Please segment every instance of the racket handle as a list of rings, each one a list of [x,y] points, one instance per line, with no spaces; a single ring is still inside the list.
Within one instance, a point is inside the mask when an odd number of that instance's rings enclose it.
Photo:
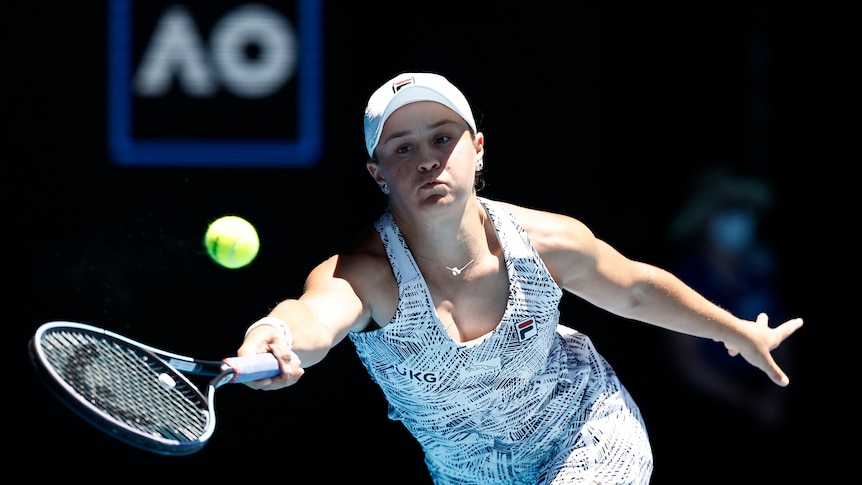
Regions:
[[[237,357],[231,357],[223,359],[223,362],[234,371],[234,376],[229,383],[240,383],[264,378],[277,376],[281,373],[279,362],[273,354],[268,353]]]

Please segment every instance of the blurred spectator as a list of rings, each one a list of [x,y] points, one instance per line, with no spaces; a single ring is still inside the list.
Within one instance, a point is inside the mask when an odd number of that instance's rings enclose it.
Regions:
[[[697,173],[691,180],[692,195],[688,202],[671,222],[669,236],[681,248],[679,260],[669,266],[678,276],[709,299],[740,317],[753,320],[761,310],[769,315],[770,324],[782,323],[786,319],[775,284],[776,268],[773,251],[761,238],[762,223],[772,206],[773,196],[771,185],[760,179],[735,175],[723,166],[715,166]],[[727,465],[710,471],[704,479],[712,483],[730,484],[765,483],[757,475],[757,466],[768,465],[768,451],[786,417],[789,400],[787,390],[775,386],[739,357],[730,357],[722,344],[679,334],[670,334],[672,369],[678,369],[693,393],[693,411],[704,426],[702,433],[705,447],[693,452],[709,460],[704,466]],[[792,374],[790,345],[786,342],[772,353],[778,362]]]

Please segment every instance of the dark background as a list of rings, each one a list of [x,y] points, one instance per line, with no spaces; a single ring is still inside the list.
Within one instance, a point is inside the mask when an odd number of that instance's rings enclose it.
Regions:
[[[5,290],[12,382],[3,392],[11,438],[2,468],[5,481],[43,482],[82,477],[95,482],[119,481],[127,476],[163,480],[233,476],[245,480],[314,483],[428,483],[420,452],[401,426],[386,419],[386,404],[345,341],[291,390],[259,394],[239,385],[222,389],[217,400],[220,421],[213,441],[197,455],[177,459],[143,453],[95,432],[60,405],[35,380],[26,357],[27,338],[46,320],[67,319],[99,325],[174,351],[212,358],[234,353],[245,328],[283,298],[298,295],[305,272],[378,214],[386,203],[365,171],[360,119],[368,94],[400,70],[430,70],[445,73],[470,99],[486,137],[486,196],[575,215],[627,256],[667,266],[675,258],[665,227],[687,198],[686,182],[698,168],[713,162],[769,180],[775,190],[775,204],[761,235],[776,249],[781,294],[791,316],[805,316],[806,326],[793,337],[792,385],[785,390],[790,414],[755,450],[757,483],[788,483],[803,475],[821,483],[859,475],[860,431],[854,401],[856,298],[856,178],[860,140],[859,9],[834,2],[745,2],[723,7],[634,7],[612,2],[559,2],[555,5],[482,1],[426,5],[392,1],[327,3],[324,9],[324,155],[314,169],[121,168],[111,163],[106,146],[106,3],[53,1],[4,3],[3,25],[4,203]],[[654,483],[718,483],[746,436],[727,431],[743,419],[736,411],[700,400],[675,374],[662,331],[612,317],[570,298],[563,302],[564,322],[591,335],[641,406],[653,441],[656,464]],[[258,258],[247,268],[231,271],[210,262],[201,241],[208,221],[228,213],[243,215],[257,226],[263,244]],[[107,465],[97,473],[81,468],[81,461]]]

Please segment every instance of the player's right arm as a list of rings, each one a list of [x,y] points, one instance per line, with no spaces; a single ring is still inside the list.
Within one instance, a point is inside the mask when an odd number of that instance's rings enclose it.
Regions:
[[[304,373],[303,369],[321,361],[332,347],[338,343],[353,329],[362,329],[370,323],[372,313],[369,305],[365,303],[354,288],[365,284],[354,279],[349,275],[362,275],[362,264],[369,264],[369,257],[361,255],[334,255],[313,269],[307,277],[303,294],[298,298],[286,299],[274,307],[268,316],[275,318],[287,325],[293,344],[289,343],[284,331],[276,326],[261,325],[249,332],[237,353],[241,356],[266,352],[271,352],[281,360],[282,374],[272,379],[264,379],[247,383],[250,387],[268,390],[277,389],[294,384]]]

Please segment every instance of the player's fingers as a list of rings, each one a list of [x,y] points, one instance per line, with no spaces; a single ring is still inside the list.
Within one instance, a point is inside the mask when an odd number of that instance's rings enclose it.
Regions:
[[[786,387],[789,383],[789,378],[777,364],[769,351],[762,352],[763,365],[762,369],[777,386]]]
[[[256,390],[260,390],[264,389],[272,384],[272,379],[270,378],[257,379],[259,380],[248,381],[244,382],[246,386]]]
[[[245,382],[245,384],[253,389],[267,391],[283,389],[284,388],[295,384],[304,373],[304,370],[300,369],[300,371],[296,373],[283,373],[273,378],[266,378],[254,381]]]
[[[280,363],[281,363],[282,374],[286,374],[290,376],[296,375],[301,376],[304,371],[301,366],[301,360],[291,349],[288,352],[279,354]]]
[[[764,371],[775,384],[785,388],[789,384],[789,378],[773,359],[771,353],[767,352],[764,354],[765,364]],[[770,350],[776,348],[785,338],[791,334],[802,325],[802,318],[798,318],[788,321],[774,328],[773,331],[778,332],[779,338],[771,346]],[[760,313],[757,318],[757,323],[768,327],[768,316],[764,313]]]
[[[281,374],[274,379],[274,382],[281,387],[289,386],[294,384],[303,376],[305,371],[301,366],[301,359],[291,350],[286,351],[288,352],[278,354],[282,370]]]
[[[774,383],[782,387],[786,387],[789,383],[789,378],[775,362],[770,359],[769,365],[770,365],[769,369],[767,372],[767,374]]]
[[[782,338],[781,337],[782,342],[785,339],[801,327],[802,327],[804,322],[802,318],[794,318],[780,325],[777,329],[780,329]]]
[[[289,353],[289,358],[290,356],[289,363],[291,367],[293,367],[298,370],[302,370],[301,365],[301,361],[297,354],[295,353],[291,350]]]
[[[266,378],[245,382],[247,386],[257,390],[277,390],[294,384],[303,376],[305,371],[301,366],[301,360],[293,351],[288,350],[284,353],[277,353],[275,348],[272,348],[273,353],[278,356],[280,364],[281,372],[279,375],[273,378]]]

